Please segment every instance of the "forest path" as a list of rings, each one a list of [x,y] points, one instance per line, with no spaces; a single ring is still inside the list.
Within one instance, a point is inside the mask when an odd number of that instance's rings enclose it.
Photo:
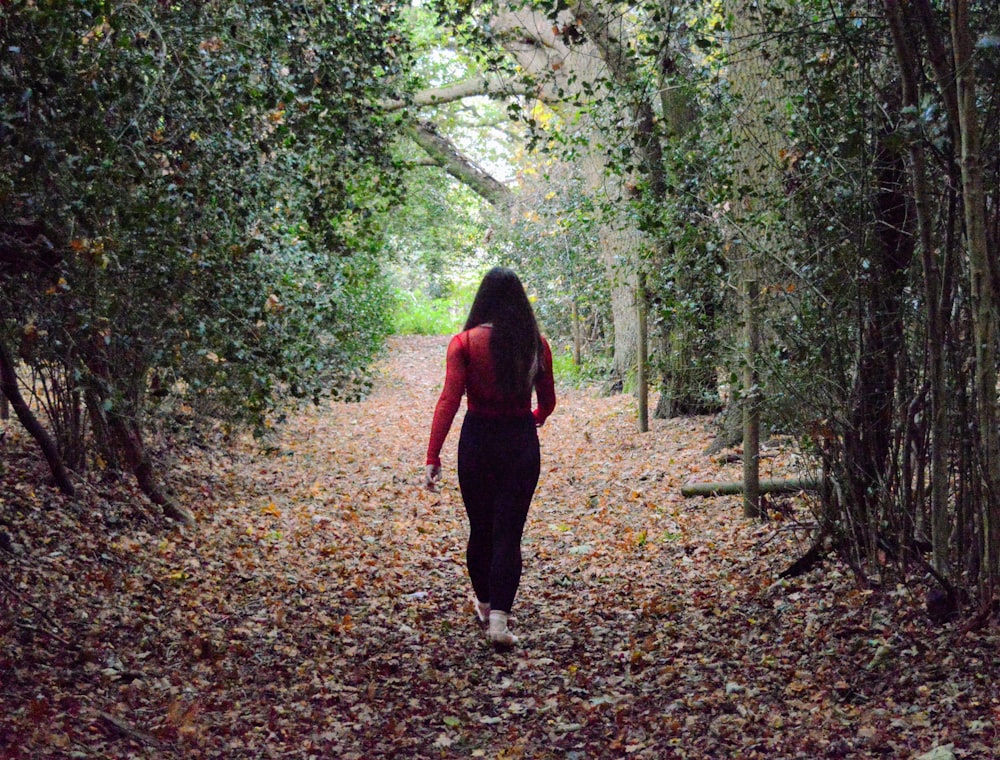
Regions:
[[[711,439],[707,419],[654,420],[648,433],[637,433],[633,399],[559,387],[557,410],[541,429],[542,473],[523,541],[525,569],[512,620],[522,644],[511,654],[494,654],[471,614],[464,556],[466,521],[453,467],[464,404],[444,445],[443,488],[436,494],[423,489],[424,458],[431,417],[443,380],[447,337],[399,337],[392,339],[372,393],[360,403],[334,403],[302,413],[282,428],[268,458],[257,465],[257,496],[254,562],[270,561],[273,588],[268,602],[299,657],[308,657],[309,669],[291,668],[279,687],[271,673],[262,684],[294,714],[286,693],[300,692],[304,705],[321,702],[314,742],[339,757],[438,756],[550,756],[613,757],[626,751],[660,757],[668,741],[703,732],[720,716],[704,706],[691,713],[686,704],[716,699],[729,724],[716,741],[739,743],[749,718],[724,705],[756,691],[734,646],[748,634],[747,619],[771,614],[754,598],[794,556],[795,534],[743,520],[739,498],[684,500],[678,490],[685,481],[738,478],[739,464],[719,467],[702,454]],[[231,520],[220,510],[215,522]],[[258,554],[271,539],[270,553]]]
[[[74,502],[20,481],[7,493],[5,571],[0,583],[0,757],[203,758],[561,758],[908,758],[950,742],[957,757],[991,757],[1000,749],[997,638],[993,630],[961,637],[950,627],[931,629],[920,612],[919,589],[870,593],[835,559],[799,579],[775,581],[804,548],[810,515],[793,496],[773,501],[770,523],[744,520],[739,497],[682,499],[679,489],[686,481],[736,478],[739,464],[717,465],[702,453],[710,440],[707,419],[651,421],[651,432],[637,433],[633,400],[558,386],[558,409],[540,430],[543,472],[525,531],[523,580],[512,616],[521,644],[508,653],[494,653],[471,612],[464,560],[466,522],[453,471],[461,411],[443,450],[444,486],[438,494],[423,489],[424,456],[433,408],[443,380],[446,337],[392,338],[371,394],[358,403],[330,402],[298,411],[270,435],[266,448],[247,440],[234,453],[209,446],[175,455],[178,495],[199,517],[193,530],[163,523],[122,483],[90,487]],[[779,477],[791,472],[789,453],[775,447],[764,462]]]

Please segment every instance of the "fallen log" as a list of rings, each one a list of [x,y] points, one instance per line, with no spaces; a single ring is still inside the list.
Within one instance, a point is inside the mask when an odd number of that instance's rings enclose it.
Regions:
[[[731,495],[743,493],[743,481],[729,481],[724,482],[690,483],[681,487],[681,494],[686,497]],[[761,480],[759,484],[759,493],[785,493],[806,490],[816,490],[821,482],[819,476],[804,476],[799,478],[777,480],[775,479]]]

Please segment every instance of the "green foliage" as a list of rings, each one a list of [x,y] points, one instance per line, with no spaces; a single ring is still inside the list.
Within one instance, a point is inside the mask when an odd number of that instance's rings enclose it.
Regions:
[[[571,353],[566,351],[558,352],[553,345],[553,373],[557,382],[569,385],[579,385],[580,379],[583,373],[582,367],[575,362]]]
[[[760,251],[765,265],[762,319],[773,349],[763,359],[772,404],[790,399],[805,419],[827,418],[843,413],[860,339],[859,325],[864,319],[866,282],[873,282],[871,262],[881,256],[875,201],[880,181],[877,154],[888,126],[882,103],[860,95],[871,87],[885,54],[886,32],[879,19],[863,16],[853,2],[840,4],[841,15],[831,14],[825,3],[805,3],[789,8],[772,5],[765,9],[766,22],[788,32],[777,37],[781,54],[770,64],[775,76],[796,84],[787,92],[787,101],[776,106],[785,116],[788,141],[781,147],[785,182],[778,197],[766,197],[756,188],[751,196],[761,209],[759,226],[776,228],[773,246]],[[770,212],[773,222],[762,217]]]
[[[140,421],[147,412],[148,381],[223,415],[260,422],[283,392],[314,398],[326,390],[349,393],[387,329],[390,300],[380,262],[381,219],[397,194],[396,173],[385,140],[393,126],[374,106],[395,73],[399,42],[388,7],[378,3],[224,3],[202,4],[54,2],[11,7],[2,21],[4,57],[0,72],[0,225],[7,236],[27,225],[39,233],[12,255],[3,274],[4,333],[9,341],[29,328],[38,336],[27,359],[37,366],[55,366],[93,404]],[[37,277],[42,251],[53,262]]]
[[[407,291],[419,291],[431,298],[450,298],[456,275],[460,271],[476,267],[479,247],[487,232],[482,210],[484,202],[467,188],[439,171],[416,168],[406,173],[408,192],[404,201],[386,221],[387,253],[392,257],[397,288]]]
[[[393,329],[396,334],[437,335],[445,335],[457,333],[461,330],[467,311],[463,313],[452,298],[431,298],[419,291],[397,291],[393,322]]]
[[[951,441],[949,430],[975,429],[976,382],[975,301],[961,217],[978,199],[961,197],[963,163],[959,158],[961,125],[943,92],[953,92],[951,24],[965,21],[946,4],[909,4],[780,0],[615,6],[612,19],[596,18],[606,7],[529,2],[518,9],[528,21],[510,35],[526,69],[520,83],[545,93],[545,102],[525,101],[509,109],[529,132],[523,178],[526,191],[514,218],[498,221],[492,245],[497,257],[520,270],[537,293],[539,314],[557,336],[567,335],[567,305],[591,300],[598,315],[608,313],[607,284],[640,272],[660,342],[654,355],[665,375],[697,375],[696,391],[715,389],[720,371],[737,380],[744,365],[743,286],[751,278],[761,286],[755,309],[765,348],[753,359],[768,421],[813,440],[836,487],[825,495],[823,520],[849,535],[858,568],[884,564],[874,551],[885,540],[909,542],[932,524],[951,558],[991,589],[1000,570],[983,566],[997,551],[979,526],[993,523],[992,506],[971,504],[983,493],[978,479],[992,466],[964,433]],[[962,3],[976,47],[976,115],[984,149],[971,160],[984,171],[986,229],[997,230],[998,63],[996,3]],[[470,39],[490,40],[487,6],[441,0],[439,5]],[[945,479],[949,488],[944,525],[928,513],[926,494],[939,493]],[[620,227],[630,231],[641,250],[601,249]],[[910,51],[898,59],[885,21],[894,13]],[[912,81],[918,105],[901,105],[901,81]],[[943,471],[928,475],[931,453],[948,457]],[[912,193],[926,181],[927,201],[917,208]],[[948,373],[945,392],[937,396],[937,367]],[[615,290],[616,316],[631,311]],[[584,160],[592,174],[577,183]],[[922,211],[927,225],[918,231],[915,220]],[[914,555],[902,545],[901,564]],[[967,548],[987,547],[986,557]],[[944,398],[949,409],[931,408]]]
[[[552,343],[554,377],[558,384],[571,387],[584,388],[603,382],[607,377],[609,370],[608,363],[602,356],[590,356],[582,357],[582,361],[578,364],[574,359],[571,345],[556,343]]]

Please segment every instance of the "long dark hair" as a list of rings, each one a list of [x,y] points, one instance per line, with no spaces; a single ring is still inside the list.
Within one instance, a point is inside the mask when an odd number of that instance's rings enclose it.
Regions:
[[[493,360],[498,388],[502,395],[509,397],[530,395],[535,375],[540,369],[541,340],[534,312],[521,281],[510,268],[494,267],[484,277],[477,292],[464,328],[467,330],[482,324],[491,324],[490,351]]]

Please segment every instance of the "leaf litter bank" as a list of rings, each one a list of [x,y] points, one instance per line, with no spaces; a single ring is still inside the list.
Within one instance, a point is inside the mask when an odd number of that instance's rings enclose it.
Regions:
[[[932,627],[920,610],[921,590],[864,591],[835,559],[797,580],[775,581],[808,544],[808,510],[792,496],[775,503],[770,523],[745,521],[738,497],[683,499],[679,489],[686,481],[735,479],[739,465],[717,465],[702,453],[712,437],[708,419],[653,421],[651,433],[636,433],[631,399],[562,388],[557,411],[542,430],[543,472],[524,540],[525,571],[513,618],[522,645],[507,655],[492,651],[471,612],[464,563],[465,520],[454,474],[457,422],[445,448],[445,484],[438,495],[421,489],[429,419],[442,380],[446,338],[394,339],[374,393],[361,404],[332,403],[295,415],[264,452],[249,443],[226,453],[212,446],[175,454],[179,493],[200,519],[193,531],[163,523],[135,492],[119,482],[89,484],[71,501],[54,493],[12,433],[5,445],[0,511],[0,605],[0,757],[215,758],[618,758],[830,758],[989,757],[1000,751],[995,630],[960,635],[956,624]],[[776,477],[795,473],[791,457],[779,449],[769,461]]]

